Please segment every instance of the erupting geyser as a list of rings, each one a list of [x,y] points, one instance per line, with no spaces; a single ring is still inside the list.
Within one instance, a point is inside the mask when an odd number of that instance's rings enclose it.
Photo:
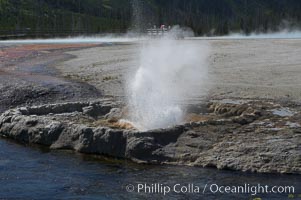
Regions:
[[[196,44],[192,41],[186,40],[177,40],[169,36],[163,38],[146,41],[142,46],[140,57],[140,65],[134,77],[130,82],[128,88],[130,120],[137,129],[146,130],[160,128],[164,128],[175,125],[182,122],[185,114],[185,101],[197,96],[198,97],[203,96],[206,90],[207,70],[207,64],[208,48],[207,44]]]

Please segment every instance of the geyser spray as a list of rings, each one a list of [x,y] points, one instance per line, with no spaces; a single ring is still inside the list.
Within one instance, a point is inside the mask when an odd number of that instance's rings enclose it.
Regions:
[[[207,43],[199,41],[178,40],[168,36],[163,38],[148,40],[142,45],[140,53],[140,65],[131,81],[130,80],[128,89],[129,113],[129,119],[135,127],[141,130],[146,130],[160,128],[164,128],[178,124],[182,122],[185,115],[185,102],[191,98],[198,96],[199,97],[204,95],[207,88],[206,84],[207,80],[207,59],[209,52],[209,48]]]

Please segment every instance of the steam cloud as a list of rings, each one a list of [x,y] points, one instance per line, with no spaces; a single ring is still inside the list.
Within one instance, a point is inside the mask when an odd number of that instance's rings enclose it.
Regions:
[[[0,41],[0,44],[52,44],[52,43],[56,44],[60,44],[87,43],[118,43],[139,41],[140,40],[144,38],[130,37],[126,35],[122,36],[106,35],[107,36],[83,37],[74,37],[64,38],[44,39],[38,39],[10,40],[6,40]]]
[[[301,31],[297,30],[290,30],[284,29],[282,30],[277,32],[261,33],[252,33],[249,35],[245,35],[241,33],[232,33],[228,35],[224,36],[216,37],[209,37],[212,39],[300,39],[301,37]],[[208,37],[202,37],[205,39]]]
[[[164,38],[145,41],[144,45],[141,47],[140,62],[140,66],[133,79],[129,84],[128,94],[129,98],[130,120],[139,130],[146,130],[160,128],[164,128],[175,125],[182,122],[185,114],[185,101],[190,98],[193,98],[196,94],[200,95],[205,94],[206,89],[207,67],[206,59],[209,53],[209,47],[207,43],[197,43],[187,40],[176,40],[175,38],[180,33],[181,36],[185,33],[177,28]]]

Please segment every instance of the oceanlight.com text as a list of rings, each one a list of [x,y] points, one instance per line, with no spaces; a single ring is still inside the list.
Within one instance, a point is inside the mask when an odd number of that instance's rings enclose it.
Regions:
[[[207,193],[216,194],[248,194],[254,196],[260,194],[295,194],[295,186],[281,186],[275,185],[273,186],[258,184],[253,185],[245,183],[246,184],[233,186],[227,185],[221,185],[213,183],[211,184],[199,185],[191,183],[187,184],[179,184],[169,185],[158,183],[154,183],[150,184],[146,183],[140,183],[136,184],[128,184],[126,187],[127,192],[134,192],[144,194],[159,194],[166,195],[171,193],[184,194],[209,194]]]

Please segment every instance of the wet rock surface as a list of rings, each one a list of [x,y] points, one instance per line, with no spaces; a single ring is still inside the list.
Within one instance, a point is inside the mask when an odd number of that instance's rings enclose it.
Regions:
[[[84,81],[73,80],[60,76],[60,72],[52,67],[57,63],[74,58],[72,55],[65,53],[67,49],[72,49],[87,48],[96,45],[81,44],[75,44],[47,45],[38,44],[34,45],[12,45],[2,49],[0,53],[0,114],[9,108],[21,105],[30,105],[50,103],[55,103],[69,101],[76,101],[84,99],[94,99],[102,96],[102,92],[98,90],[93,86],[83,82]]]
[[[21,107],[4,112],[0,117],[0,136],[11,138],[20,142],[46,145],[53,149],[71,149],[79,152],[91,154],[99,154],[132,160],[139,163],[174,164],[189,165],[256,172],[273,173],[292,173],[301,174],[301,147],[300,106],[291,104],[289,108],[283,105],[270,102],[254,101],[238,102],[212,101],[208,103],[206,113],[193,113],[193,117],[189,121],[175,127],[141,132],[130,126],[125,126],[119,121],[123,114],[122,104],[107,98],[92,102],[82,102],[66,103],[27,107]],[[280,115],[274,110],[289,109],[293,115]]]

